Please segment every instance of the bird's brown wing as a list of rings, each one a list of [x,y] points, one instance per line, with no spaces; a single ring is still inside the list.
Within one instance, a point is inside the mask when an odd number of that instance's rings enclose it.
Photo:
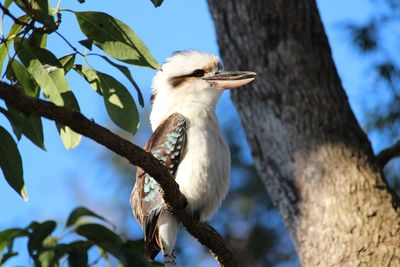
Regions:
[[[150,176],[138,167],[136,174],[136,182],[131,195],[131,207],[136,218],[142,226],[144,234],[145,244],[145,257],[153,260],[160,250],[160,241],[157,239],[158,235],[157,222],[164,203],[160,190],[159,184]],[[167,118],[163,123],[159,125],[144,148],[144,150],[149,152],[162,163],[166,166],[173,177],[175,177],[176,171],[184,155],[186,143],[186,122],[185,117],[178,113],[174,113]]]

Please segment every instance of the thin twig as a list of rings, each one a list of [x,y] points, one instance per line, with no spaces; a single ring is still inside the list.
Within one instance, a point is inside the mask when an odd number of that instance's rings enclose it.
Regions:
[[[94,266],[99,262],[102,257],[102,255],[99,255],[93,262],[89,263],[88,267],[89,266],[90,267]]]
[[[50,102],[24,95],[14,87],[3,82],[0,82],[0,98],[26,114],[44,117],[70,127],[74,131],[83,135],[106,147],[117,154],[126,159],[132,164],[140,167],[157,181],[162,188],[163,194],[167,209],[177,217],[183,224],[191,235],[198,239],[198,241],[209,249],[221,266],[226,267],[235,267],[239,266],[232,253],[218,232],[206,223],[200,222],[194,218],[192,213],[187,206],[187,201],[184,195],[180,191],[178,185],[168,171],[168,169],[149,153],[132,143],[122,138],[103,127],[88,119],[79,112],[70,110],[55,105]]]
[[[57,31],[55,31],[56,34],[63,39],[72,50],[76,53],[82,56],[83,57],[85,57],[85,55],[79,51],[78,50],[78,49],[71,44],[62,34]]]
[[[22,40],[15,49],[14,53],[11,59],[9,59],[9,60],[4,73],[2,77],[4,80],[4,77],[7,73],[9,69],[10,68],[13,61],[14,61],[17,54],[21,48],[22,46]],[[22,39],[24,39],[26,35],[29,31],[25,31],[27,32],[23,32],[25,33],[23,34]]]
[[[381,168],[385,167],[385,166],[388,162],[396,157],[400,157],[400,140],[399,140],[396,142],[391,146],[383,150],[377,154],[376,159]]]
[[[58,13],[59,12],[62,1],[63,0],[59,0],[59,2],[57,4],[56,9],[56,13]]]
[[[3,13],[11,18],[14,22],[15,23],[21,25],[26,25],[26,23],[21,21],[12,14],[8,9],[4,7],[2,3],[0,3],[0,8],[3,12]]]

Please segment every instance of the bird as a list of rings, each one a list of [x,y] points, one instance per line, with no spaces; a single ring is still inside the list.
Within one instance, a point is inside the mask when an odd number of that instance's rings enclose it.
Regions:
[[[181,192],[187,198],[188,206],[194,217],[201,221],[207,221],[218,210],[229,189],[231,160],[228,146],[223,137],[215,112],[216,105],[223,91],[239,87],[249,83],[255,79],[257,73],[248,71],[224,71],[221,60],[216,56],[195,50],[186,50],[173,53],[161,66],[152,80],[152,86],[150,123],[153,133],[143,150],[150,153],[166,167],[177,183]],[[138,167],[136,173],[136,180],[131,195],[130,201],[133,213],[143,230],[145,243],[144,256],[149,260],[154,260],[157,254],[162,251],[165,267],[176,267],[175,244],[180,221],[165,209],[160,187],[157,182],[142,169]]]

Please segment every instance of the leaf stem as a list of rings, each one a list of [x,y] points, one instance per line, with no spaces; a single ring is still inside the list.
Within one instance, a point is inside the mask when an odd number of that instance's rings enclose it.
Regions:
[[[62,34],[57,31],[55,31],[56,34],[63,39],[72,50],[76,53],[82,56],[83,57],[85,57],[85,54],[82,53],[66,39]]]
[[[9,59],[6,69],[2,77],[3,80],[8,71],[11,66],[11,65],[20,49],[21,49],[22,45],[22,40],[15,49],[15,51],[11,59]],[[22,39],[24,39],[26,35],[27,35],[29,31],[25,31],[22,37]],[[9,51],[7,48],[7,52]],[[34,22],[33,20],[32,23]]]
[[[61,4],[62,2],[62,0],[58,0],[60,1],[58,2],[56,7],[55,10],[55,14],[58,13],[59,13]]]
[[[10,17],[14,22],[15,23],[21,25],[25,25],[27,24],[21,21],[12,14],[1,2],[0,4],[0,8],[3,12],[5,16],[6,15]]]

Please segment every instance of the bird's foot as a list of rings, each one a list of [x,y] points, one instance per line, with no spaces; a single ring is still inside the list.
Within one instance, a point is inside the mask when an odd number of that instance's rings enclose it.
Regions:
[[[173,249],[171,254],[166,253],[163,255],[164,259],[164,263],[165,267],[176,267],[176,260],[175,249],[174,251]]]

